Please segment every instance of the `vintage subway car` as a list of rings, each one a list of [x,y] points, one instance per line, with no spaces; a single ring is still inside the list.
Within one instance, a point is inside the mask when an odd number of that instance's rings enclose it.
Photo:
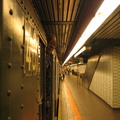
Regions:
[[[34,15],[32,6],[30,12],[28,8],[28,7],[24,5],[23,1],[19,0],[1,0],[0,3],[0,12],[1,10],[0,19],[0,74],[0,120],[43,120],[41,119],[45,120],[44,105],[45,107],[45,84],[46,86],[45,77],[45,62],[46,58],[45,54],[46,46],[46,37],[43,29],[41,24],[38,21]],[[52,64],[54,71],[53,76],[52,76],[54,81],[52,82],[53,86],[52,100],[52,109],[51,107],[53,117],[56,115],[58,94],[59,81],[58,81],[59,63],[56,55],[54,51],[53,56],[53,64]]]

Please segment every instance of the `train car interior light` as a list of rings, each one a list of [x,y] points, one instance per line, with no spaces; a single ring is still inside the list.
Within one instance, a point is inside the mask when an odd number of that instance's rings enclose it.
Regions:
[[[77,51],[81,49],[81,48],[92,34],[96,31],[99,26],[100,28],[100,26],[108,17],[120,4],[120,0],[104,0],[100,7],[93,18],[92,19],[87,27],[83,33],[74,47],[66,59],[62,65],[64,65]]]

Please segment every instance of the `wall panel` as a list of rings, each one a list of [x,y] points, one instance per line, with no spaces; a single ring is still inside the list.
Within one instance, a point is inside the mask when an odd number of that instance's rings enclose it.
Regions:
[[[120,46],[114,46],[114,47],[103,51],[99,62],[94,75],[89,89],[92,91],[101,98],[113,108],[120,108]]]
[[[112,102],[113,98],[113,81],[112,66],[112,49],[111,49],[104,51],[102,54],[97,67],[95,72],[90,86],[90,90],[92,91],[105,101],[111,106],[112,106],[113,100]]]
[[[120,108],[120,46],[117,46],[113,48],[113,89],[114,87],[113,92],[113,107],[116,108]]]
[[[39,110],[38,112],[38,107],[41,101],[40,100],[40,74],[38,69],[34,66],[35,64],[38,65],[38,60],[36,64],[34,57],[36,55],[38,58],[37,48],[32,47],[28,45],[24,46],[25,41],[26,43],[25,34],[25,21],[27,16],[16,0],[1,0],[0,3],[0,11],[2,11],[1,18],[0,22],[1,21],[2,25],[0,27],[0,79],[0,120],[38,120],[38,116]],[[34,59],[33,60],[29,59],[29,66],[32,65],[33,70],[38,70],[33,73],[33,71],[30,72],[31,69],[29,69],[30,75],[28,76],[24,74],[23,74],[25,70],[26,67],[24,61],[27,57],[25,56],[26,50],[27,47],[31,49],[31,53],[29,53],[29,56]],[[37,34],[34,36],[38,36],[37,32],[35,32],[36,29],[34,28],[34,32],[28,35],[29,39],[29,43],[30,42],[34,41],[32,39],[35,33]],[[31,26],[32,30],[34,26]],[[26,20],[29,21],[29,19]],[[36,39],[39,40],[39,38]]]

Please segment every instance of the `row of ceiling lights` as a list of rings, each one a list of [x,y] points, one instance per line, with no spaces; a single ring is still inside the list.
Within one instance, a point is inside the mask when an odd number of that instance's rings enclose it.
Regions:
[[[86,50],[86,47],[84,45],[85,43],[88,39],[100,26],[108,17],[120,4],[120,0],[104,0],[102,4],[91,21],[83,33],[81,37],[80,37],[78,41],[68,56],[62,65],[64,65],[74,54],[74,57],[76,57],[84,51]]]

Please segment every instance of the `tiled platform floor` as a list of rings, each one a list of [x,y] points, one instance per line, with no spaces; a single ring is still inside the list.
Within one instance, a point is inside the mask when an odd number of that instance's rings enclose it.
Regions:
[[[82,120],[120,120],[120,109],[113,109],[102,100],[90,91],[85,88],[79,84],[77,82],[77,77],[73,75],[69,74],[71,75],[66,75],[65,80],[63,81],[61,81],[60,90],[60,102],[59,113],[58,120],[81,120],[80,116],[81,118],[82,116]],[[76,106],[74,103],[74,108],[70,99],[74,99]],[[70,94],[72,94],[73,98],[70,97]],[[78,111],[78,112],[74,110],[75,107]],[[79,117],[76,117],[76,113],[77,115]]]
[[[61,113],[60,111],[61,115],[61,120],[74,120],[74,119],[71,106],[70,103],[67,91],[67,89],[66,89],[64,81],[62,82],[61,83],[60,93],[61,92],[60,98],[61,96],[60,101],[61,105],[60,103],[60,107]]]

